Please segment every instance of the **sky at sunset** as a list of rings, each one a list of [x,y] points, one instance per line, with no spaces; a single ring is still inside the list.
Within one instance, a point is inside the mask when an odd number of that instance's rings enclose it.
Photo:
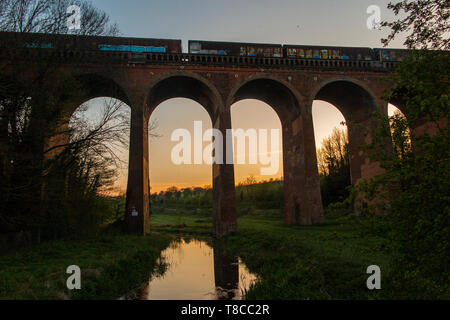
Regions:
[[[184,51],[187,51],[187,42],[191,39],[225,41],[342,46],[381,47],[380,38],[387,35],[385,31],[367,29],[366,22],[369,15],[365,12],[370,5],[380,5],[382,19],[390,19],[393,15],[385,8],[389,1],[361,0],[332,1],[324,0],[311,1],[291,0],[270,1],[264,0],[239,0],[215,1],[194,0],[190,1],[164,0],[137,1],[97,0],[92,3],[108,13],[113,21],[117,22],[123,36],[134,37],[163,38],[182,39]],[[202,121],[204,131],[211,127],[211,120],[203,107],[194,101],[186,99],[171,99],[160,104],[150,118],[157,123],[156,132],[160,137],[150,139],[150,174],[151,192],[158,192],[171,186],[186,187],[212,185],[212,170],[210,165],[174,165],[171,160],[171,150],[178,143],[169,140],[174,129],[185,128],[193,132],[194,121]],[[232,105],[232,128],[250,129],[281,129],[280,121],[274,110],[265,103],[254,100],[244,100]],[[334,106],[322,101],[314,101],[313,114],[316,146],[319,147],[322,140],[331,134],[334,127],[344,128],[340,123],[345,120],[342,115]],[[237,184],[253,174],[257,180],[282,177],[282,152],[278,149],[279,167],[277,174],[266,176],[260,176],[260,165],[235,165],[235,179]],[[125,191],[127,170],[125,165],[115,185]],[[101,103],[101,99],[89,102],[90,109],[98,108]],[[390,47],[402,48],[402,40],[396,40]],[[126,162],[128,157],[127,151],[121,151],[122,157]],[[279,143],[281,149],[281,135]]]

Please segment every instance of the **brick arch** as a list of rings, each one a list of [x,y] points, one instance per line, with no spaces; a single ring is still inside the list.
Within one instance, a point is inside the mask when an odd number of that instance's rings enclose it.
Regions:
[[[356,79],[342,78],[335,78],[327,81],[318,86],[311,96],[309,106],[311,109],[313,100],[322,100],[330,103],[340,111],[346,120],[348,129],[350,172],[351,180],[352,184],[356,184],[363,178],[371,178],[381,173],[378,163],[370,161],[370,152],[364,149],[364,145],[372,140],[373,134],[379,127],[379,123],[375,113],[383,113],[384,103],[382,106],[371,89]]]
[[[213,120],[214,115],[223,110],[223,102],[220,94],[216,87],[209,81],[198,74],[193,72],[180,71],[166,74],[154,80],[147,89],[148,94],[146,100],[148,108],[147,113],[148,119],[158,105],[167,100],[174,98],[185,98],[194,100],[204,107]]]
[[[143,121],[145,126],[156,107],[166,100],[174,98],[185,98],[194,100],[204,107],[210,116],[214,128],[223,132],[223,137],[226,137],[225,130],[231,126],[229,116],[224,107],[222,97],[216,87],[208,80],[198,74],[193,72],[178,71],[169,73],[155,79],[146,90],[147,94],[145,101],[144,113],[145,121]],[[232,164],[218,164],[214,163],[212,166],[213,204],[212,212],[213,220],[213,228],[215,236],[219,237],[230,232],[237,230],[237,213],[235,203],[234,174]],[[148,159],[143,160],[143,168],[144,176],[148,177]],[[147,158],[148,152],[148,144],[145,137],[144,141],[143,156]],[[144,181],[145,189],[150,185],[149,178]],[[148,200],[148,196],[144,194],[143,198]],[[138,200],[143,197],[137,195]],[[224,159],[226,159],[226,155],[224,151]],[[148,226],[143,229],[147,230]],[[133,190],[129,192],[132,194]]]
[[[314,100],[320,100],[328,102],[334,105],[343,115],[346,121],[353,121],[358,122],[370,116],[375,112],[380,112],[376,96],[369,87],[357,79],[344,77],[340,77],[327,80],[318,85],[312,93],[309,99],[308,107],[310,111]]]
[[[358,79],[353,77],[348,77],[342,76],[340,77],[334,77],[330,79],[328,79],[319,83],[312,91],[309,97],[310,102],[314,100],[320,90],[326,86],[334,82],[340,81],[352,83],[364,89],[365,90],[375,99],[376,95],[373,90],[362,81]]]
[[[255,99],[265,102],[273,108],[282,122],[285,119],[292,119],[302,113],[304,104],[301,102],[304,100],[300,94],[290,83],[268,74],[263,73],[250,76],[244,80],[234,85],[229,94],[226,100],[226,104],[228,107],[237,102],[246,99]]]
[[[68,97],[66,101],[61,106],[61,111],[56,122],[56,129],[53,136],[49,138],[46,144],[50,147],[59,144],[67,143],[69,139],[68,130],[71,118],[78,108],[91,99],[102,97],[114,98],[126,104],[131,107],[130,101],[124,89],[112,79],[104,76],[93,73],[82,73],[80,74],[74,74],[73,77],[75,80],[75,85],[79,91],[74,97]],[[53,157],[61,151],[57,150],[48,155],[49,158]]]
[[[408,118],[408,109],[407,109],[405,101],[402,100],[402,99],[395,96],[391,96],[386,103],[386,113],[387,111],[388,104],[392,104],[393,105],[402,112],[403,115],[407,118]]]
[[[306,112],[304,99],[296,89],[289,83],[272,76],[264,74],[258,74],[236,84],[231,91],[226,106],[243,99],[250,98],[261,100],[271,106],[277,114],[282,124],[283,172],[283,213],[286,223],[308,225],[322,221],[323,210],[321,201],[319,179],[316,160],[311,114]]]
[[[96,74],[79,74],[75,76],[76,81],[79,83],[82,95],[76,101],[69,105],[66,109],[70,117],[76,109],[84,103],[90,100],[95,98],[104,97],[113,98],[121,101],[131,107],[132,107],[129,97],[124,88],[111,78]]]

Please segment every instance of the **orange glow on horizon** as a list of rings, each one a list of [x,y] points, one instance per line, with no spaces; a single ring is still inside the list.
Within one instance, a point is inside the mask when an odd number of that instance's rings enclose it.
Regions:
[[[211,122],[209,116],[202,106],[195,102],[187,99],[172,99],[163,103],[153,112],[151,120],[156,120],[158,124],[156,131],[161,137],[150,139],[149,157],[150,161],[150,183],[151,193],[158,193],[174,186],[179,189],[212,186],[212,166],[207,164],[191,165],[174,165],[171,160],[171,150],[176,143],[170,140],[171,133],[178,128],[185,128],[192,132],[193,122],[197,120],[203,121],[203,131],[211,127]],[[250,128],[261,129],[281,129],[281,123],[275,111],[267,104],[254,100],[244,100],[232,106],[232,127],[246,130]],[[346,128],[339,124],[345,120],[342,115],[334,106],[322,101],[314,101],[313,114],[316,148],[320,147],[323,139],[329,136],[335,127]],[[260,175],[260,164],[234,164],[236,185],[246,180],[249,176],[253,176],[257,182],[281,179],[283,172],[282,153],[280,149],[279,154],[279,168],[277,174],[265,176]],[[107,196],[126,195],[128,168],[128,150],[121,150],[121,157],[124,164],[119,170],[119,174],[113,189],[100,194]],[[396,108],[389,104],[389,114],[393,113]],[[97,103],[94,98],[90,103],[93,108]],[[249,150],[247,145],[246,155],[248,158]],[[236,163],[236,147],[235,149],[235,163]]]

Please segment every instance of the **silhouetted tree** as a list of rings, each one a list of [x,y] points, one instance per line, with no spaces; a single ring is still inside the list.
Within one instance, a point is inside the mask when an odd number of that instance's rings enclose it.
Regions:
[[[387,38],[382,39],[382,43],[386,45],[397,36],[402,33],[406,33],[406,39],[404,44],[411,49],[437,49],[448,50],[450,45],[448,35],[450,31],[450,25],[449,21],[450,17],[450,1],[446,0],[420,0],[410,1],[402,0],[388,3],[388,9],[392,10],[397,17],[400,16],[402,17],[393,21],[382,21],[382,27],[388,27],[391,31]]]
[[[0,202],[0,231],[12,231],[30,229],[48,224],[50,214],[62,211],[56,206],[60,204],[43,201],[68,193],[71,178],[77,177],[79,183],[84,180],[84,187],[92,191],[97,190],[110,178],[109,165],[104,166],[101,176],[98,154],[100,141],[106,142],[105,138],[112,130],[91,130],[78,141],[76,137],[77,131],[72,131],[71,141],[57,147],[62,149],[57,151],[52,147],[48,148],[47,143],[60,129],[63,105],[69,101],[75,101],[84,94],[80,83],[72,76],[62,73],[55,62],[49,58],[31,63],[25,59],[21,59],[24,48],[30,45],[39,47],[43,43],[57,44],[54,35],[66,33],[89,35],[117,35],[117,27],[109,22],[109,17],[86,1],[49,0],[0,0],[0,31],[17,32],[9,35],[10,42],[0,44],[0,178],[2,182],[0,189],[2,196]],[[79,5],[82,12],[80,30],[68,31],[66,9],[72,4]],[[37,44],[30,44],[29,33],[47,33],[36,38]],[[74,129],[83,130],[82,126]],[[50,195],[55,191],[55,196]]]
[[[320,179],[322,199],[324,206],[346,199],[349,195],[348,187],[351,185],[349,160],[348,153],[348,140],[346,131],[335,128],[334,129],[331,135],[322,141],[322,146],[317,152],[318,164]]]
[[[449,95],[450,61],[448,51],[418,50],[401,63],[392,77],[393,85],[386,95],[387,100],[393,98],[404,103],[407,117],[393,117],[384,121],[382,127],[370,146],[379,151],[372,154],[373,160],[378,161],[387,172],[369,181],[358,184],[358,189],[372,201],[366,211],[373,215],[382,212],[389,213],[385,218],[374,217],[372,230],[389,239],[393,260],[390,279],[386,295],[392,294],[395,298],[448,299],[450,291],[449,279],[450,223],[449,215],[450,165]],[[449,19],[450,1],[437,0],[427,1],[404,1],[389,5],[397,15],[402,9],[407,15],[396,21],[383,24],[391,28],[392,34],[384,41],[385,45],[402,31],[408,32],[406,44],[412,49],[439,48],[448,50],[449,36]],[[389,135],[390,122],[393,133],[393,140],[396,152],[384,149],[378,144]],[[416,130],[425,123],[432,128],[430,130]],[[413,150],[407,142],[410,138],[412,142]]]

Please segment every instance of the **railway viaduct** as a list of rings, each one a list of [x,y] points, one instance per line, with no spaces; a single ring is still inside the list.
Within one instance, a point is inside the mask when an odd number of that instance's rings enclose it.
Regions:
[[[105,96],[119,99],[131,107],[131,122],[126,213],[126,224],[130,233],[147,234],[150,228],[150,191],[149,170],[158,170],[158,168],[149,168],[148,121],[152,113],[159,104],[168,99],[179,97],[193,99],[203,106],[210,115],[213,127],[224,132],[231,127],[230,106],[243,99],[258,99],[268,104],[277,112],[282,125],[284,177],[284,215],[287,223],[307,225],[320,222],[323,216],[312,116],[312,105],[314,100],[323,100],[331,103],[342,112],[348,125],[351,180],[354,185],[362,179],[377,176],[381,171],[377,163],[371,162],[366,151],[359,148],[368,140],[377,123],[374,113],[387,114],[387,101],[382,99],[383,91],[390,86],[385,77],[396,68],[393,62],[273,58],[222,56],[179,53],[151,53],[139,54],[116,52],[30,49],[24,58],[31,60],[50,59],[57,62],[61,69],[76,76],[84,86],[86,95],[79,101],[72,101],[63,107],[67,115],[67,126],[71,114],[84,102],[92,98]],[[213,229],[215,236],[221,236],[237,229],[234,168],[232,164],[213,164]],[[131,208],[137,208],[138,216],[131,215]]]

